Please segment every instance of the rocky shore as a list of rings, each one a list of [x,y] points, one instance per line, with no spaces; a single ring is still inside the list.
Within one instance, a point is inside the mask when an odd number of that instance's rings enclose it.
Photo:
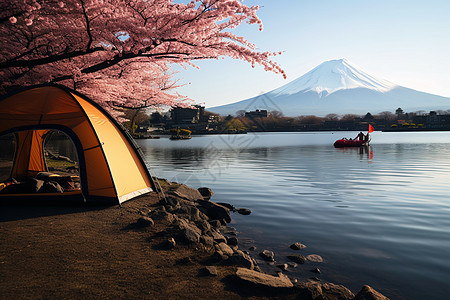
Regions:
[[[210,200],[214,192],[208,188],[194,189],[182,184],[172,183],[165,180],[160,180],[165,188],[165,198],[160,202],[162,203],[136,222],[142,226],[152,226],[155,222],[163,220],[170,224],[167,231],[168,237],[163,246],[171,249],[176,248],[178,244],[196,246],[203,252],[211,255],[206,266],[202,269],[202,273],[207,276],[217,276],[217,265],[234,266],[236,270],[233,276],[243,285],[249,285],[245,288],[263,288],[275,294],[278,290],[284,295],[290,295],[305,299],[388,299],[368,285],[362,287],[356,295],[344,286],[330,283],[323,283],[316,277],[311,277],[309,281],[301,282],[295,279],[291,279],[282,272],[290,268],[295,268],[299,265],[308,262],[324,262],[318,254],[310,254],[305,257],[301,254],[290,255],[286,257],[293,262],[286,264],[276,264],[275,254],[268,250],[262,250],[258,255],[263,262],[275,267],[275,274],[267,274],[261,271],[260,264],[252,255],[257,252],[255,247],[240,250],[236,230],[226,225],[231,222],[230,212],[247,215],[252,212],[245,208],[236,208],[227,203],[215,203]],[[295,242],[289,247],[294,250],[301,250],[307,247],[299,242]],[[320,274],[320,268],[311,269],[312,273]]]
[[[388,299],[369,286],[364,286],[358,291],[351,291],[343,286],[320,281],[320,268],[312,268],[310,279],[302,281],[289,277],[289,270],[303,265],[308,266],[323,260],[319,255],[301,255],[302,249],[307,247],[300,242],[294,241],[291,247],[296,254],[289,256],[290,263],[277,264],[277,254],[265,249],[240,249],[239,236],[236,230],[228,225],[231,221],[231,213],[250,214],[248,209],[235,207],[226,203],[216,203],[210,200],[214,192],[207,188],[194,189],[182,184],[174,183],[159,178],[164,196],[154,194],[126,202],[120,208],[14,207],[1,207],[0,218],[0,271],[4,279],[0,283],[3,299],[22,298],[38,299],[75,298],[91,298],[208,299],[212,298],[225,299],[247,298],[264,299]]]

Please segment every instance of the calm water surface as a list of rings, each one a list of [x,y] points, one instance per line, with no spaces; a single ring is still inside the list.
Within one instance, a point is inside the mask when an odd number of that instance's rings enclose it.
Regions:
[[[155,175],[195,187],[206,186],[214,190],[213,200],[252,209],[250,216],[233,215],[233,225],[239,232],[240,248],[256,245],[259,251],[265,248],[275,252],[277,263],[287,263],[285,256],[296,252],[287,247],[298,240],[308,246],[299,253],[322,255],[324,263],[309,263],[292,270],[288,276],[299,279],[317,276],[323,280],[345,285],[356,292],[366,283],[394,299],[447,299],[450,292],[450,132],[392,133],[375,132],[372,136],[372,146],[367,149],[335,149],[332,145],[337,138],[356,136],[357,132],[321,133],[269,133],[237,135],[194,136],[191,140],[174,141],[164,138],[157,140],[139,140],[146,160]],[[309,271],[318,266],[323,274],[317,275]]]

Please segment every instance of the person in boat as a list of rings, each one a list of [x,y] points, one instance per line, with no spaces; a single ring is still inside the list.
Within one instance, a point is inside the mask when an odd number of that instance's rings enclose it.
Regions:
[[[356,140],[360,140],[361,141],[365,140],[365,135],[361,132],[360,132],[355,139]]]
[[[370,140],[370,137],[368,132],[367,135],[363,135],[364,137],[364,141],[367,142]]]

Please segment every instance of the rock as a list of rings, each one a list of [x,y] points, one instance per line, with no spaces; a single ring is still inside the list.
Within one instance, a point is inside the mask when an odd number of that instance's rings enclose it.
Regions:
[[[288,262],[288,266],[292,268],[295,268],[299,265],[297,263],[293,262]]]
[[[296,263],[303,264],[306,262],[306,258],[302,255],[301,254],[297,254],[295,255],[288,255],[287,258]]]
[[[220,228],[220,232],[223,234],[231,235],[235,236],[236,234],[236,229],[232,227],[228,226],[224,226]]]
[[[234,252],[228,245],[223,242],[216,245],[216,251],[221,252],[226,255],[228,256],[232,256]]]
[[[251,251],[256,251],[257,250],[256,246],[252,246],[248,249]]]
[[[246,208],[239,208],[235,210],[240,214],[245,215],[249,215],[251,214],[251,210]]]
[[[210,225],[216,228],[220,228],[222,225],[222,223],[218,220],[210,220],[209,223]]]
[[[317,274],[321,274],[321,272],[319,268],[317,268],[310,270],[310,271]]]
[[[227,244],[231,246],[237,246],[238,244],[238,239],[235,237],[231,237],[227,238]]]
[[[229,209],[225,207],[210,201],[200,200],[202,201],[197,201],[200,211],[210,218],[208,219],[215,220],[219,220],[219,221],[223,220],[227,223],[231,222],[230,211]]]
[[[197,231],[193,229],[191,228],[193,227],[186,227],[182,232],[181,237],[186,241],[189,243],[199,243],[201,234]]]
[[[202,235],[200,238],[200,243],[204,245],[206,247],[212,247],[214,245],[214,241],[213,238],[205,235]]]
[[[298,298],[303,299],[322,300],[323,298],[321,284],[318,282],[300,282],[296,284],[296,288],[300,290],[300,294]]]
[[[285,275],[281,273],[277,276],[273,276],[255,271],[243,268],[237,268],[236,275],[238,278],[244,281],[249,282],[254,284],[272,288],[289,288],[293,287],[293,285],[289,278]]]
[[[323,262],[323,258],[319,255],[315,254],[310,254],[312,255],[308,255],[307,254],[306,259],[312,262],[320,263]]]
[[[322,290],[323,298],[326,299],[347,300],[352,300],[356,297],[355,296],[350,290],[343,286],[330,283],[326,283],[322,284]]]
[[[175,213],[179,216],[185,217],[187,219],[194,221],[204,220],[205,219],[200,216],[201,213],[199,209],[197,207],[193,206],[182,206],[176,210]]]
[[[220,251],[217,251],[217,250],[213,253],[212,257],[214,257],[212,258],[218,261],[227,261],[229,258],[230,257],[224,254]]]
[[[206,232],[210,230],[211,229],[211,225],[205,220],[202,219],[195,222],[195,224],[196,224],[198,228],[202,230],[202,232]]]
[[[367,285],[364,285],[360,291],[357,294],[354,299],[357,300],[388,300],[388,298],[383,295],[375,290],[371,287]]]
[[[138,219],[136,223],[136,227],[141,228],[152,226],[154,225],[154,221],[151,218],[143,216]]]
[[[210,188],[205,187],[201,187],[197,189],[201,195],[202,195],[204,200],[208,200],[212,197],[214,193],[213,192]]]
[[[260,254],[259,252],[259,256],[263,258],[264,260],[272,262],[276,261],[274,259],[274,253],[271,251],[267,250],[263,250]]]
[[[355,297],[353,293],[349,290],[343,286],[329,283],[322,284],[319,282],[301,282],[295,286],[301,291],[300,298],[311,299],[336,300],[350,300]]]
[[[171,186],[171,188],[167,193],[178,197],[186,200],[193,201],[201,200],[204,198],[203,197],[199,191],[183,184],[178,184],[180,185],[175,185]]]
[[[207,266],[205,267],[200,270],[201,274],[203,274],[205,276],[215,276],[219,275],[217,273],[217,268],[214,266]]]
[[[296,242],[290,246],[291,249],[296,250],[300,250],[306,248],[306,246],[305,245],[298,242]]]
[[[176,245],[176,242],[174,238],[172,237],[170,238],[168,238],[166,242],[166,244],[169,249],[173,249]]]
[[[281,269],[283,271],[287,271],[288,267],[288,264],[280,264],[282,265],[277,265],[277,267]]]
[[[217,243],[226,243],[227,240],[226,239],[224,236],[213,229],[212,229],[208,231],[207,230],[207,234],[213,238]]]
[[[237,251],[233,253],[233,255],[229,257],[228,261],[233,265],[244,267],[249,269],[252,270],[254,269],[254,265],[253,261],[250,256],[244,253],[243,251],[237,250]]]
[[[201,234],[201,230],[193,224],[188,222],[188,221],[181,218],[177,220],[177,224],[179,228],[181,231],[180,235],[181,239],[182,239],[189,243],[199,243]]]

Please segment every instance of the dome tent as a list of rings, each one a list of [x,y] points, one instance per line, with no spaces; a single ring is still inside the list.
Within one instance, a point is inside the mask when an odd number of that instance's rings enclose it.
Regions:
[[[55,198],[82,199],[88,203],[97,203],[118,204],[153,190],[153,181],[133,141],[117,122],[97,104],[82,94],[60,85],[41,85],[28,87],[21,91],[0,98],[0,136],[14,133],[16,146],[11,174],[11,178],[29,178],[47,170],[44,154],[43,140],[46,133],[50,130],[57,130],[61,131],[71,138],[75,146],[79,163],[81,190],[58,193],[46,193],[16,194],[0,193],[0,200],[5,199],[51,199]]]

